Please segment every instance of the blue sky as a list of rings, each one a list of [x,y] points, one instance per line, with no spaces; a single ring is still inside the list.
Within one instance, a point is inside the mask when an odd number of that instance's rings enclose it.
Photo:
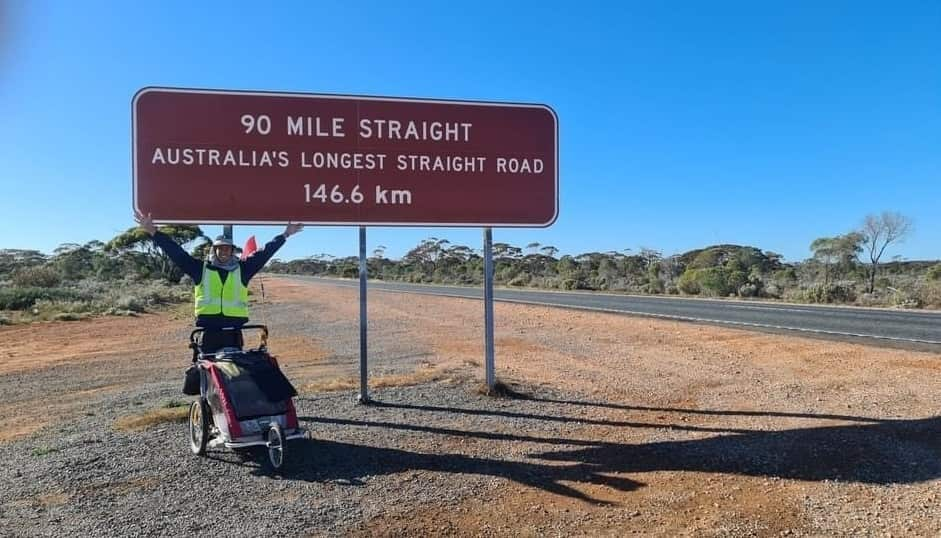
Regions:
[[[912,259],[941,258],[941,3],[933,1],[873,2],[312,2],[275,4],[164,2],[0,2],[0,238],[0,248],[33,248],[49,252],[61,243],[108,239],[131,225],[130,99],[140,87],[152,85],[547,103],[560,117],[560,217],[547,229],[495,229],[494,241],[555,245],[563,254],[651,247],[669,254],[716,243],[748,244],[782,253],[790,261],[806,258],[813,238],[850,231],[867,213],[896,210],[914,219],[915,234],[887,254]],[[355,255],[358,247],[356,228],[310,227],[287,243],[277,257],[289,259],[316,254]],[[382,243],[397,258],[422,239],[433,236],[480,248],[480,229],[370,228],[369,250]],[[254,233],[262,241],[281,231],[273,227],[235,227],[236,242]],[[212,236],[222,228],[206,226]]]

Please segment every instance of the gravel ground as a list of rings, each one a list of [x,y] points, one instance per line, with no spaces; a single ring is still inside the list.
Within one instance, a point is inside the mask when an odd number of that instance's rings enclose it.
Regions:
[[[348,394],[298,398],[300,419],[313,431],[314,440],[294,442],[288,446],[286,471],[273,475],[257,460],[245,461],[230,450],[211,450],[205,459],[189,455],[184,423],[165,424],[139,432],[112,431],[110,423],[130,410],[174,398],[176,387],[165,384],[140,390],[135,396],[122,395],[101,401],[95,412],[41,435],[4,446],[5,465],[0,471],[4,487],[0,495],[0,527],[7,536],[79,536],[260,535],[272,532],[288,535],[342,535],[392,507],[411,505],[442,508],[498,487],[501,479],[539,471],[506,459],[499,436],[538,434],[527,420],[491,414],[493,400],[466,390],[465,386],[439,384],[377,391],[383,404],[368,407],[357,404]],[[455,428],[455,418],[449,408],[483,411],[480,415],[461,415],[461,428],[498,437],[473,456],[440,451],[446,445],[461,444],[464,430]],[[415,401],[433,402],[443,410],[413,410]],[[520,402],[505,401],[500,407],[515,410]]]
[[[115,421],[188,399],[178,393],[186,357],[186,326],[166,316],[108,322],[108,334],[139,334],[136,354],[96,348],[69,354],[97,322],[36,325],[31,346],[19,344],[22,334],[0,328],[0,342],[14,368],[0,369],[4,436],[0,438],[0,536],[248,536],[274,532],[289,536],[413,536],[417,535],[530,536],[639,535],[749,536],[941,536],[941,424],[935,399],[941,388],[941,355],[518,305],[497,305],[499,375],[530,398],[497,398],[480,395],[480,302],[374,293],[370,297],[370,376],[399,380],[370,389],[376,405],[356,404],[354,391],[303,390],[296,402],[302,424],[311,430],[313,439],[289,444],[287,470],[273,475],[255,460],[218,448],[202,459],[188,453],[185,423],[166,422],[132,433],[115,428]],[[273,299],[260,310],[273,328],[272,348],[298,387],[326,380],[356,378],[358,349],[355,291],[277,280],[266,284]],[[431,368],[438,372],[433,382],[413,373]],[[51,345],[61,336],[69,346]]]

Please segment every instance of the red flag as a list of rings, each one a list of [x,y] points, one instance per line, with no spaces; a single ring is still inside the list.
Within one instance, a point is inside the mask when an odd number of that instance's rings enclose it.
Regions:
[[[247,240],[244,247],[241,255],[241,259],[244,260],[250,256],[257,251],[257,247],[256,242],[254,236],[250,236]]]

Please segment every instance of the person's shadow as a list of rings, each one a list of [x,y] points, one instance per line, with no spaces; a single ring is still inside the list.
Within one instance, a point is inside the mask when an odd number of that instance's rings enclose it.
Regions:
[[[624,478],[608,476],[654,471],[677,470],[797,479],[811,481],[834,480],[876,484],[908,484],[941,478],[941,417],[899,420],[830,415],[645,408],[593,402],[542,400],[569,409],[587,406],[668,413],[721,415],[749,415],[851,421],[855,424],[764,431],[672,424],[615,421],[513,411],[471,409],[377,402],[378,407],[404,411],[408,421],[357,420],[322,416],[299,417],[314,432],[314,440],[292,447],[291,468],[284,474],[287,479],[357,483],[364,477],[418,470],[500,477],[553,493],[595,502],[592,498],[565,483],[594,483],[629,492],[645,485],[634,477]],[[705,438],[636,444],[513,433],[498,433],[427,425],[428,413],[448,413],[585,424],[623,428],[663,428],[712,434]],[[530,461],[512,461],[471,455],[427,453],[316,439],[317,424],[375,428],[377,437],[403,431],[413,434],[458,436],[498,441],[534,443],[560,448],[527,454]]]

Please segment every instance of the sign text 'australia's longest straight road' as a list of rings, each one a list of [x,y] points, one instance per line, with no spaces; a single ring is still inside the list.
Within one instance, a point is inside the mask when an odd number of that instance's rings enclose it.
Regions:
[[[543,105],[204,90],[144,88],[133,99],[134,207],[165,223],[278,223],[287,221],[328,224],[491,226],[549,226],[558,215],[558,120],[552,109]]]

